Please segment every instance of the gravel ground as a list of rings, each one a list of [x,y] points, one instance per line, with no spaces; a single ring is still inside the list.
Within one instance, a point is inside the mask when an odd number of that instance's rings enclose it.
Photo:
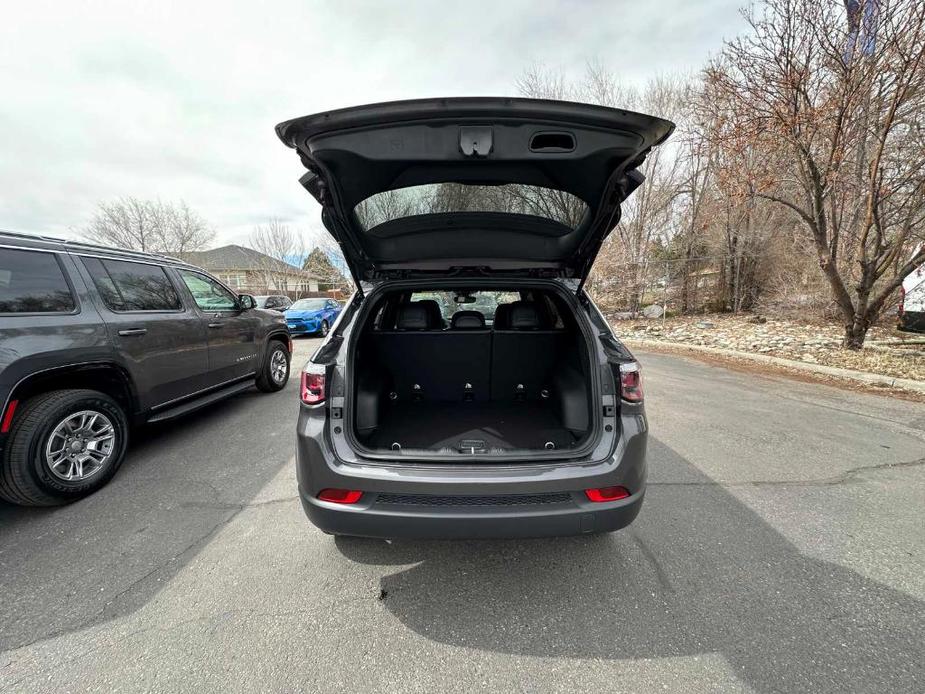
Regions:
[[[625,338],[657,340],[674,343],[701,345],[744,352],[764,354],[824,365],[917,380],[925,380],[925,345],[899,345],[888,348],[878,343],[925,340],[925,336],[900,332],[875,326],[869,333],[868,344],[862,352],[854,352],[840,347],[842,332],[838,324],[802,323],[779,319],[758,319],[752,316],[711,315],[709,316],[623,321],[614,322],[616,333]]]

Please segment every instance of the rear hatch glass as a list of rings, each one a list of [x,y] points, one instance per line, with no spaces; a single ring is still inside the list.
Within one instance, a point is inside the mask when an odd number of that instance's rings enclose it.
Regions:
[[[502,213],[532,216],[557,222],[564,226],[563,232],[576,229],[588,211],[588,206],[579,198],[564,191],[536,186],[518,184],[496,185],[474,185],[446,182],[416,186],[380,192],[366,199],[356,206],[355,213],[364,230],[369,231],[382,224],[400,219],[422,215],[473,212]]]

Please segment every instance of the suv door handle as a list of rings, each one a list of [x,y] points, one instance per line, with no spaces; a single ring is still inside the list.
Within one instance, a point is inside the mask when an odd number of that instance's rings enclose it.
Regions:
[[[220,328],[224,325],[223,324],[222,322],[211,322],[207,324],[209,328]]]
[[[131,329],[127,329],[119,330],[118,333],[121,336],[141,336],[147,334],[147,329],[143,328],[133,328]]]

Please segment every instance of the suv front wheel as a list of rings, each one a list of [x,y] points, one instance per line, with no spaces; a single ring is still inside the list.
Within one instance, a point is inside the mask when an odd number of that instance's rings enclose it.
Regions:
[[[256,381],[257,388],[263,392],[276,392],[283,389],[288,381],[290,369],[290,355],[288,350],[282,342],[274,340],[269,344],[262,368],[258,374]]]
[[[109,481],[122,463],[128,442],[128,427],[126,415],[120,405],[106,394],[91,390],[68,389],[52,391],[38,395],[24,402],[17,414],[0,469],[0,497],[16,504],[34,506],[52,506],[74,501],[95,492]]]

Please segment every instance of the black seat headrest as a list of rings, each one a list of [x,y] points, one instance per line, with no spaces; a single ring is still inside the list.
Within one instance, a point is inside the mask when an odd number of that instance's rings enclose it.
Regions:
[[[438,328],[442,326],[435,321],[432,309],[426,305],[428,301],[418,301],[416,302],[410,302],[399,306],[396,324],[397,329],[402,330],[424,330]]]
[[[515,330],[532,330],[546,328],[545,314],[535,302],[525,301],[518,301],[511,304],[510,315],[510,323],[509,328]]]
[[[424,307],[428,314],[428,320],[432,329],[441,329],[445,327],[445,324],[440,307],[437,301],[432,299],[428,300],[421,300],[413,302]]]
[[[480,329],[485,327],[485,320],[484,315],[480,312],[472,310],[457,311],[452,317],[451,322],[451,329],[463,330],[468,329]]]
[[[510,317],[512,304],[499,304],[496,309],[493,320],[493,328],[497,330],[503,330],[510,329]]]

